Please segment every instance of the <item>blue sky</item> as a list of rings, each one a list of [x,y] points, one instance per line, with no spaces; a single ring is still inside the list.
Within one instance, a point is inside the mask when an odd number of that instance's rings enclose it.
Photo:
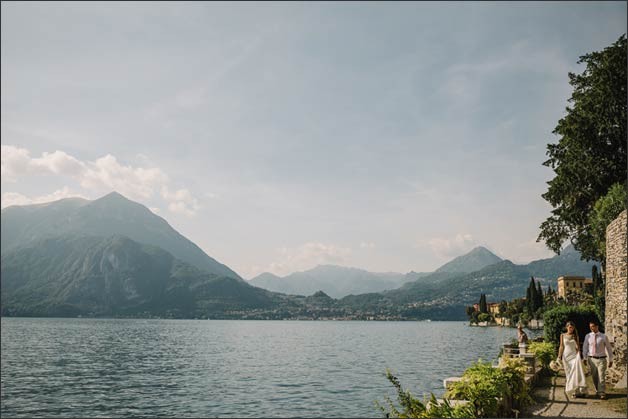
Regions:
[[[536,240],[539,226],[551,209],[541,197],[553,172],[543,166],[546,143],[558,141],[551,133],[562,115],[571,91],[566,73],[583,71],[577,57],[608,46],[626,31],[626,2],[455,2],[167,3],[38,3],[2,2],[2,206],[40,202],[74,195],[94,199],[114,190],[149,207],[212,256],[248,278],[266,270],[281,275],[326,263],[364,268],[373,271],[429,271],[477,245],[485,245],[500,256],[520,263],[552,255]]]

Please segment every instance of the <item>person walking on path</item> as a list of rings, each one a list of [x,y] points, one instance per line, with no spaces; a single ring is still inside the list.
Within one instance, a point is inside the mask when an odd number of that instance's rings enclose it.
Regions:
[[[580,397],[586,393],[586,380],[580,352],[580,342],[575,325],[571,320],[566,323],[566,333],[561,333],[560,338],[560,345],[557,360],[560,362],[562,360],[566,376],[565,391],[575,398]]]
[[[606,399],[605,386],[605,377],[606,369],[612,367],[613,357],[612,349],[608,337],[603,333],[599,331],[599,325],[597,321],[593,320],[589,324],[591,332],[586,335],[583,342],[583,347],[582,351],[584,362],[589,362],[591,370],[592,379],[597,395],[602,399]]]

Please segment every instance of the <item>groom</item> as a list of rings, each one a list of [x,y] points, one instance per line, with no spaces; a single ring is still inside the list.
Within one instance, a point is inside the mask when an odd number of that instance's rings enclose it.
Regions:
[[[599,332],[599,325],[597,321],[593,320],[589,324],[591,332],[586,335],[583,342],[582,354],[585,365],[588,359],[590,364],[593,383],[595,387],[597,395],[602,399],[606,399],[605,388],[605,374],[607,366],[607,357],[608,359],[608,367],[612,368],[613,352],[608,337],[603,333]]]

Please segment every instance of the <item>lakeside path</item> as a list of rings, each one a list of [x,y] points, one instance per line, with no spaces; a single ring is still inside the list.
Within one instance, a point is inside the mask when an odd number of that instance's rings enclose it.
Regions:
[[[628,399],[626,389],[614,389],[607,385],[607,400],[599,400],[594,396],[593,387],[590,375],[586,376],[589,392],[588,396],[584,398],[568,399],[564,392],[565,379],[564,370],[561,370],[558,376],[541,378],[533,392],[534,403],[523,412],[522,417],[554,417],[577,418],[626,418],[626,412]]]

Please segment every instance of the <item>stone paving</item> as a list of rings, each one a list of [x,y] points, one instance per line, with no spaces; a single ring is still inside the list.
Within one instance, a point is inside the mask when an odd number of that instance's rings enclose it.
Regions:
[[[533,398],[537,401],[522,413],[521,417],[554,417],[577,418],[626,418],[626,408],[628,400],[625,389],[621,390],[609,389],[607,393],[608,400],[601,400],[596,398],[590,376],[587,376],[587,381],[589,394],[583,398],[567,398],[564,390],[565,380],[564,371],[560,370],[559,376],[542,378],[533,391]]]

